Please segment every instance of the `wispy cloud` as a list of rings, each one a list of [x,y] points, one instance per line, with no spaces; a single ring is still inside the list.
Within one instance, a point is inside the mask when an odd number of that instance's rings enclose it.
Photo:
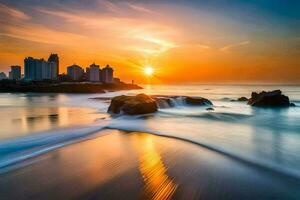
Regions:
[[[31,24],[32,25],[20,26],[5,26],[4,29],[6,31],[0,32],[0,35],[15,38],[33,42],[35,42],[47,44],[68,45],[74,45],[74,44],[86,41],[88,38],[84,36],[65,32],[55,31],[43,26]]]
[[[148,35],[135,35],[131,36],[142,42],[142,45],[136,46],[132,46],[124,49],[140,52],[147,54],[159,54],[167,51],[173,48],[177,47],[179,46],[170,41],[159,39],[155,37]]]
[[[231,44],[225,46],[219,49],[222,51],[227,51],[234,48],[250,44],[252,42],[248,41],[242,41],[242,42]]]
[[[114,3],[113,3],[108,0],[99,0],[97,1],[100,6],[103,7],[109,11],[114,13],[118,13],[120,10],[118,6]]]
[[[7,16],[13,18],[24,20],[28,20],[32,18],[31,17],[23,12],[23,11],[16,9],[17,8],[10,7],[4,4],[0,3],[0,16],[2,17]]]
[[[198,44],[195,46],[203,49],[211,49],[211,46],[201,44]]]
[[[100,16],[95,17],[88,16],[84,16],[84,14],[74,13],[61,10],[52,10],[41,7],[36,7],[36,11],[37,11],[41,13],[50,15],[62,18],[67,22],[74,23],[78,24],[76,25],[79,26],[84,26],[100,28],[103,27],[108,23],[112,23],[109,18]]]
[[[97,0],[97,1],[100,6],[105,8],[106,10],[116,14],[132,13],[132,11],[147,14],[155,14],[155,12],[153,10],[146,7],[141,4],[133,3],[126,1],[117,1],[113,2],[108,0]]]
[[[103,31],[119,30],[122,31],[131,31],[135,30],[148,29],[148,30],[152,28],[157,30],[161,32],[163,31],[170,30],[170,27],[164,25],[150,20],[147,20],[142,17],[131,17],[124,15],[108,15],[100,13],[92,13],[87,11],[81,10],[73,12],[64,10],[50,9],[42,7],[36,7],[35,10],[41,13],[50,15],[62,18],[67,22],[73,23],[78,26],[85,26],[91,28],[105,29]],[[121,9],[115,5],[114,5],[115,9]]]
[[[146,52],[153,54],[154,53],[161,53],[177,46],[169,39],[170,35],[174,33],[174,30],[170,27],[163,24],[142,18],[123,16],[107,15],[99,13],[91,13],[83,11],[79,12],[72,12],[64,10],[52,10],[40,7],[36,7],[35,10],[41,13],[61,18],[67,23],[66,26],[70,26],[74,25],[85,31],[83,32],[95,32],[98,37],[102,36],[102,38],[109,37],[110,41],[113,37],[115,39],[115,43],[110,45],[114,45],[118,44],[117,41],[122,40],[124,45],[126,44],[125,48],[121,44],[117,48],[135,50],[145,53]],[[149,12],[151,11],[129,3],[131,9],[137,9],[141,12]],[[122,9],[114,4],[109,4],[106,5],[115,9]],[[95,43],[98,39],[94,38]],[[150,42],[153,45],[149,45]]]
[[[133,4],[132,3],[128,3],[128,6],[132,9],[139,12],[151,14],[156,13],[154,11],[142,6]]]

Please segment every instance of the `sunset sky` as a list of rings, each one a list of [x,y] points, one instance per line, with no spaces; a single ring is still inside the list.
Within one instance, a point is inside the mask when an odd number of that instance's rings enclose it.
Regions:
[[[144,68],[151,65],[154,69],[153,82],[162,83],[184,83],[189,82],[212,83],[231,83],[236,82],[251,83],[300,83],[300,1],[292,0],[198,0],[191,1],[177,0],[162,1],[154,0],[149,1],[83,0],[0,0],[0,71],[8,72],[8,66],[17,64],[23,66],[24,57],[29,56],[40,58],[47,58],[51,52],[59,54],[61,65],[59,69],[65,73],[66,67],[75,63],[82,66],[86,67],[94,62],[101,65],[111,64],[114,68],[117,76],[126,81],[134,80],[139,83],[145,82]]]

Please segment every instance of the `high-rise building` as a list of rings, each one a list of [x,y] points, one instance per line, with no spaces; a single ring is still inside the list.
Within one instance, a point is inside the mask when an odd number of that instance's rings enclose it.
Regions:
[[[18,80],[22,79],[21,78],[21,67],[19,66],[11,66],[11,71],[9,73],[9,79]]]
[[[7,79],[7,77],[5,73],[4,72],[0,72],[0,80]]]
[[[67,75],[73,80],[78,80],[83,77],[84,72],[83,68],[82,68],[79,66],[74,64],[68,67],[67,68]]]
[[[89,66],[88,68],[87,66],[85,74],[86,76],[86,80],[89,80],[90,70]]]
[[[53,54],[51,53],[48,59],[48,62],[52,62],[56,63],[56,76],[60,75],[59,74],[59,59],[58,54]]]
[[[113,70],[108,64],[106,67],[101,70],[101,74],[102,78],[101,77],[102,82],[107,83],[113,83]]]
[[[48,62],[43,59],[37,59],[30,57],[28,57],[24,59],[24,63],[25,79],[28,80],[39,80],[50,79],[52,80],[57,78],[57,64],[54,62]]]
[[[37,72],[38,70],[37,71],[38,66],[42,65],[42,60],[35,59],[31,57],[27,57],[26,59],[25,57],[24,63],[24,67],[25,79],[28,80],[37,80],[39,75],[41,78],[41,75]]]
[[[58,75],[57,70],[58,70],[57,63],[55,62],[47,62],[47,66],[45,74],[46,74],[45,78],[42,79],[50,79],[52,80],[57,79]]]
[[[90,65],[89,69],[89,73],[88,74],[89,81],[96,82],[100,81],[100,66],[95,64],[95,63],[91,65]]]

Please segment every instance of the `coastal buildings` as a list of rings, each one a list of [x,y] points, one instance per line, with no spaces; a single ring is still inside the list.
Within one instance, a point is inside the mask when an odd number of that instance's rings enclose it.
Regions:
[[[88,81],[89,80],[90,72],[90,68],[88,66],[86,69],[85,77],[86,79],[84,80]]]
[[[60,75],[59,74],[59,59],[58,54],[55,54],[51,53],[48,59],[48,62],[52,62],[56,63],[56,76]]]
[[[73,80],[80,80],[83,76],[84,72],[83,68],[82,68],[79,66],[75,64],[72,65],[68,67],[67,68],[67,75]]]
[[[57,78],[57,63],[53,62],[49,62],[44,60],[45,59],[37,59],[30,57],[28,57],[24,59],[24,63],[25,79],[28,80],[44,80],[48,79],[49,80],[53,80]]]
[[[108,64],[106,67],[101,70],[101,81],[105,83],[113,83],[113,70]]]
[[[93,64],[89,66],[86,70],[86,73],[89,81],[94,82],[112,83],[114,82],[113,75],[113,69],[108,65],[104,68],[101,70],[100,66],[93,63]]]
[[[9,73],[9,79],[18,80],[22,79],[21,78],[21,66],[11,66],[11,71]]]
[[[35,81],[52,80],[56,80],[60,82],[77,81],[84,81],[104,83],[121,83],[121,79],[114,78],[113,74],[114,72],[113,68],[109,65],[107,65],[101,70],[100,66],[94,63],[87,67],[85,71],[81,66],[74,64],[67,67],[67,74],[58,74],[59,66],[59,58],[57,54],[51,53],[47,61],[43,59],[44,58],[39,59],[31,57],[26,57],[24,60],[24,74],[21,74],[21,66],[11,66],[11,69],[9,73],[9,78],[15,80]],[[2,72],[0,79],[7,79],[6,75]]]
[[[91,64],[88,70],[87,69],[88,73],[88,77],[89,81],[94,82],[99,82],[100,80],[100,66],[95,64],[94,62],[92,65]]]

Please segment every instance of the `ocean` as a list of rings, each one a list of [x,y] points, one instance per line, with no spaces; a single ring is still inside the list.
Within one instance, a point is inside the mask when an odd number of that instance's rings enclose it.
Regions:
[[[15,168],[20,161],[33,157],[63,146],[94,137],[99,137],[95,133],[105,129],[113,129],[146,132],[157,135],[173,138],[192,143],[224,155],[229,158],[233,158],[252,165],[295,178],[300,180],[300,86],[264,85],[195,85],[145,85],[143,90],[111,92],[100,94],[12,94],[4,93],[0,94],[0,173]],[[121,116],[113,117],[106,113],[109,104],[109,100],[92,99],[98,97],[111,97],[123,94],[132,95],[140,93],[159,95],[198,96],[212,100],[214,111],[208,111],[206,106],[192,107],[185,104],[180,98],[174,102],[175,107],[162,109],[153,114],[141,116]],[[277,109],[252,108],[245,102],[231,101],[243,96],[250,97],[252,91],[269,91],[279,89],[286,95],[290,97],[290,101],[296,104],[296,107]]]

